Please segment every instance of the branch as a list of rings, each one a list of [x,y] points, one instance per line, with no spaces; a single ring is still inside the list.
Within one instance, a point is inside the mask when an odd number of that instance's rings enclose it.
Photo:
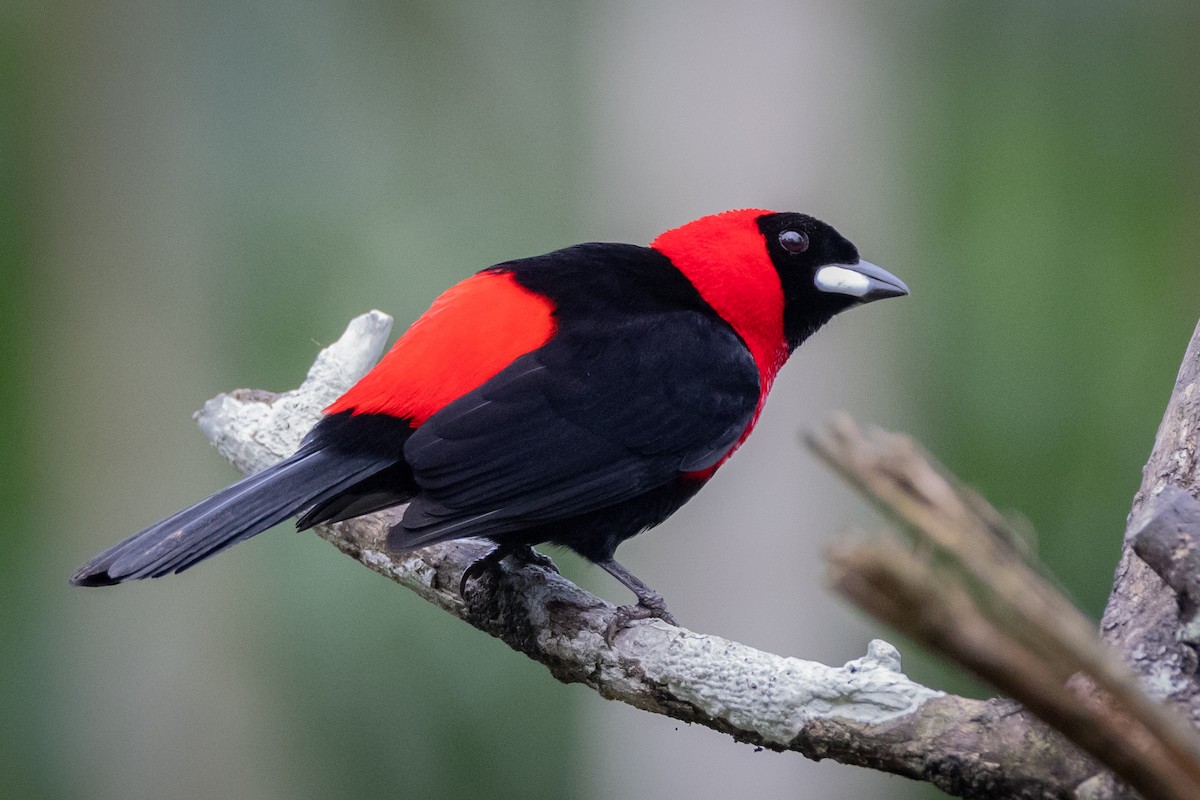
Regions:
[[[570,583],[551,569],[503,562],[497,573],[473,584],[465,598],[457,591],[463,571],[492,548],[481,540],[463,540],[399,555],[386,551],[386,532],[398,514],[385,512],[315,530],[343,552],[542,664],[562,682],[585,684],[610,699],[724,732],[739,741],[922,779],[967,798],[1111,798],[1132,796],[1093,762],[1011,700],[981,701],[949,696],[912,682],[900,672],[897,651],[882,641],[871,642],[867,655],[838,668],[783,657],[653,620],[622,630],[611,648],[603,640],[614,606]],[[933,490],[926,479],[938,471],[926,462],[910,475],[892,470],[909,499],[889,506],[905,527],[926,530],[925,548],[953,559],[969,581],[949,588],[912,551],[894,545],[843,547],[834,553],[836,583],[845,593],[944,652],[959,650],[968,664],[1006,688],[1008,678],[1043,691],[1021,695],[1029,707],[1057,721],[1075,740],[1153,797],[1190,797],[1196,738],[1136,690],[1126,670],[1098,647],[1085,620],[1023,565],[1003,531],[1003,519],[962,486]],[[1200,538],[1195,511],[1173,494],[1154,499],[1168,483],[1196,492],[1200,343],[1198,327],[1135,506],[1137,513],[1103,630],[1159,694],[1197,703],[1195,638],[1177,636],[1200,608],[1200,583],[1190,577]],[[256,471],[291,453],[325,406],[368,370],[382,351],[392,320],[374,311],[353,321],[341,339],[321,353],[301,388],[282,395],[244,389],[212,399],[196,418],[223,454],[245,472]],[[961,547],[962,527],[987,533],[987,544]],[[986,578],[995,563],[1009,575],[997,583]],[[1134,554],[1135,547],[1157,566],[1153,570]],[[1068,677],[1077,670],[1092,683]]]
[[[997,790],[1014,797],[1041,797],[1039,787],[1069,783],[1092,773],[1085,759],[1070,753],[1058,760],[1044,759],[1021,770],[983,754],[1036,752],[1047,745],[1031,729],[1026,713],[1013,705],[948,696],[913,682],[901,674],[898,651],[883,641],[871,642],[867,655],[838,667],[783,657],[653,620],[636,624],[620,633],[611,648],[603,636],[614,612],[613,605],[540,566],[502,563],[498,578],[475,582],[465,598],[457,592],[463,571],[492,548],[481,540],[464,540],[397,555],[386,551],[386,530],[397,514],[386,512],[316,529],[318,534],[361,563],[543,664],[561,682],[586,684],[604,697],[723,732],[737,740],[776,750],[792,750],[814,759],[827,758],[925,780],[965,797],[995,796]],[[196,414],[199,425],[224,455],[244,472],[258,471],[292,452],[325,407],[371,367],[381,353],[392,319],[376,311],[353,320],[340,340],[321,352],[301,387],[280,395],[245,389],[213,398]]]
[[[889,539],[835,550],[832,557],[834,587],[858,605],[1014,696],[1150,798],[1200,797],[1200,742],[1195,729],[1200,718],[1200,682],[1197,653],[1200,632],[1200,408],[1200,325],[1196,326],[1128,520],[1124,552],[1102,625],[1105,648],[1070,603],[1026,563],[1004,518],[930,462],[909,439],[875,430],[865,437],[848,420],[840,420],[810,443],[851,483],[914,536],[916,553]],[[1046,795],[1104,800],[1129,797],[1129,789],[1103,771],[1076,785],[1043,786]],[[1063,748],[1055,748],[1046,757],[1056,758]]]
[[[874,429],[864,433],[843,416],[809,441],[819,455],[915,538],[917,553],[889,538],[836,550],[832,557],[835,587],[859,606],[978,675],[1017,700],[1123,778],[1146,797],[1180,800],[1200,796],[1200,736],[1139,689],[1130,669],[1104,645],[1085,617],[1025,559],[1029,557],[1013,545],[1017,538],[1003,517],[978,496],[942,472],[909,438]]]
[[[1113,590],[1100,625],[1104,636],[1156,692],[1185,709],[1194,725],[1200,725],[1200,681],[1197,676],[1198,659],[1194,633],[1189,630],[1191,608],[1181,613],[1180,603],[1189,596],[1180,581],[1187,574],[1188,538],[1200,536],[1195,520],[1184,522],[1179,516],[1187,498],[1200,495],[1200,323],[1190,341],[1129,516],[1125,540]]]

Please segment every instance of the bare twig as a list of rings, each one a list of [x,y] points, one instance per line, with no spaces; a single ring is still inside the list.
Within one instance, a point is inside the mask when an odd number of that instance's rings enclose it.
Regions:
[[[899,558],[897,547],[876,545],[877,557],[868,560],[869,547],[856,549],[856,560],[843,553],[841,566],[843,588],[851,565],[870,570],[876,586],[899,605],[890,623],[929,642],[932,635],[940,652],[972,670],[1024,704],[1149,797],[1177,798],[1200,797],[1200,736],[1140,690],[1129,667],[1109,652],[1086,618],[1009,544],[1015,536],[1001,516],[973,492],[966,493],[909,438],[875,429],[864,434],[844,415],[809,440],[816,452],[931,551],[929,559]],[[1105,693],[1105,704],[1089,702],[1090,694],[1066,680],[1080,672]],[[937,608],[935,629],[905,625],[907,619],[931,618],[929,608]]]
[[[881,603],[892,603],[890,623],[934,646],[938,651],[977,673],[1028,707],[1150,798],[1200,798],[1200,736],[1140,691],[1129,667],[1109,652],[1085,617],[1010,546],[1015,535],[1001,516],[973,492],[966,493],[909,438],[875,429],[863,433],[844,415],[809,440],[817,454],[910,532],[930,558],[904,557],[897,546],[877,543],[841,553],[837,581],[852,599],[871,602],[877,614]],[[1105,694],[1105,703],[1092,702],[1087,687],[1067,683],[1080,672]],[[862,570],[878,596],[855,594],[851,577]]]

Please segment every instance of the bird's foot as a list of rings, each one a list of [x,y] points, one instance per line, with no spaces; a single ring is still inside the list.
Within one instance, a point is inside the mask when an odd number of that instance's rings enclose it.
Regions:
[[[645,597],[640,597],[637,604],[618,607],[607,625],[605,633],[605,642],[611,649],[617,635],[634,621],[653,618],[661,619],[669,624],[679,626],[677,622],[666,606],[665,600],[656,592]]]
[[[658,618],[672,625],[679,625],[668,610],[663,597],[635,576],[627,569],[610,557],[594,562],[632,591],[638,598],[638,604],[618,607],[605,632],[606,644],[611,647],[618,633],[633,621],[650,618]]]
[[[508,553],[509,557],[517,560],[525,564],[537,566],[556,574],[560,573],[552,559],[548,556],[539,552],[529,545],[522,545],[514,548]]]
[[[501,561],[507,558],[511,557],[525,564],[530,564],[541,567],[557,574],[557,568],[551,559],[547,556],[538,552],[528,545],[517,545],[513,546],[499,545],[484,557],[475,561],[464,570],[460,582],[460,595],[465,597],[467,584],[497,570]]]
[[[486,555],[470,564],[463,572],[460,582],[459,590],[460,596],[466,597],[466,589],[469,582],[480,579],[486,574],[494,571],[506,554],[504,547],[498,546]]]

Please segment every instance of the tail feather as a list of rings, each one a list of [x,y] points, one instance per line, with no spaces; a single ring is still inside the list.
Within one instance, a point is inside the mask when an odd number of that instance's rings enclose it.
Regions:
[[[411,470],[404,461],[399,461],[374,474],[342,492],[314,505],[296,521],[298,529],[304,530],[317,524],[341,521],[395,506],[408,501],[420,491],[413,478]]]
[[[302,451],[263,471],[242,480],[130,537],[96,556],[72,575],[70,583],[83,586],[100,586],[179,572],[231,546],[271,527],[315,504],[323,502],[356,483],[394,463],[371,455],[351,456],[322,449]]]

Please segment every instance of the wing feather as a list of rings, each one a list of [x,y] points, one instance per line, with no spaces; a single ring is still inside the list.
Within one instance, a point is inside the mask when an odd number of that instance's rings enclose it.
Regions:
[[[758,370],[747,348],[727,326],[699,312],[689,310],[630,316],[617,324],[564,326],[548,344],[522,356],[490,380],[434,413],[406,442],[405,457],[420,488],[390,540],[395,547],[414,547],[461,536],[490,535],[565,519],[619,503],[665,484],[682,473],[712,467],[738,443],[754,416],[759,400]]]

